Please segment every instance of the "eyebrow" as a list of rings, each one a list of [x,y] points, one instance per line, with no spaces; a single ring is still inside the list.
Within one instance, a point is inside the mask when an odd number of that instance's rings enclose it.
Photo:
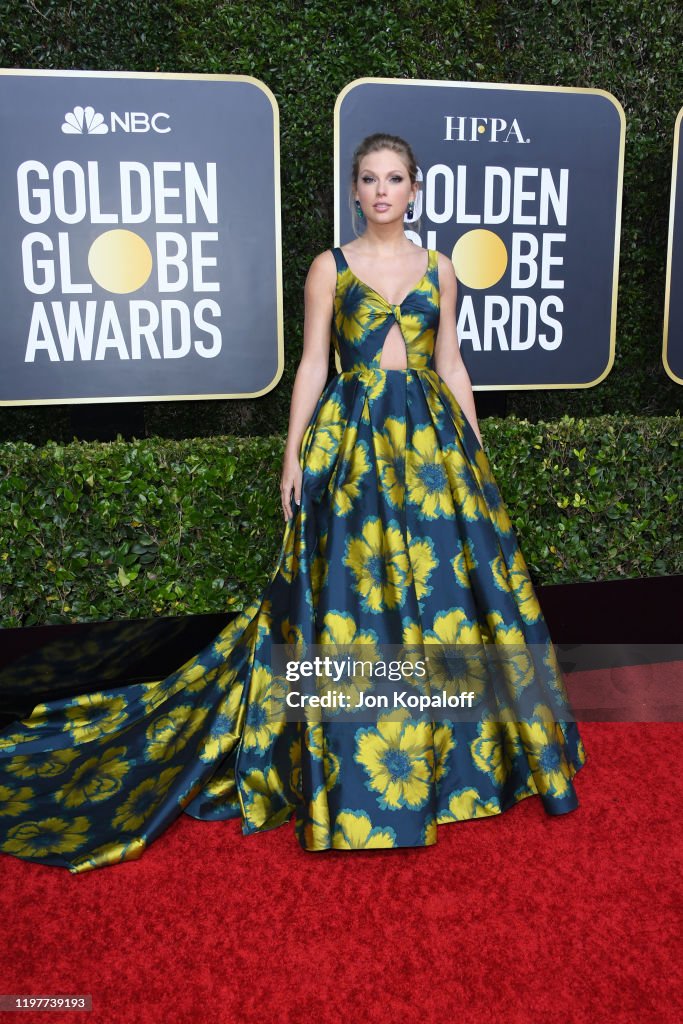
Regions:
[[[390,175],[396,174],[398,173],[403,174],[408,173],[404,170],[399,169],[395,169],[388,172],[386,172]],[[361,175],[365,173],[375,174],[375,172],[368,168],[362,168],[359,173]]]

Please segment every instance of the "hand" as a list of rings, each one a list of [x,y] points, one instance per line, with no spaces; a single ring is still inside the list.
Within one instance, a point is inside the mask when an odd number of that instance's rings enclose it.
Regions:
[[[284,458],[280,484],[282,509],[285,522],[292,516],[291,498],[293,490],[296,503],[300,504],[301,498],[302,470],[299,464],[298,457],[286,453]]]

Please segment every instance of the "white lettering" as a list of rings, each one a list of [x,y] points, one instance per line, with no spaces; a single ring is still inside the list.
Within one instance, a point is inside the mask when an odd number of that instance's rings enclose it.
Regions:
[[[514,232],[511,241],[511,288],[526,288],[531,287],[535,284],[538,275],[537,258],[539,247],[538,239],[533,234],[522,232]],[[520,273],[524,266],[529,271],[525,277]],[[525,243],[529,249],[524,253],[521,248]]]
[[[26,222],[34,224],[44,223],[50,217],[50,189],[33,187],[29,192],[28,176],[32,171],[41,181],[49,180],[50,175],[45,165],[37,161],[29,160],[20,164],[17,169],[18,197],[20,215]],[[37,209],[31,209],[31,198],[36,199],[38,203]]]
[[[97,162],[93,161],[88,161],[88,188],[90,199],[90,219],[92,223],[118,223],[119,219],[117,213],[102,213],[100,206],[100,198],[99,171]]]
[[[144,164],[133,161],[123,161],[120,165],[121,199],[121,218],[123,223],[142,223],[150,218],[152,201],[150,177],[149,170]],[[132,176],[137,176],[136,194],[137,209],[134,209]]]
[[[58,232],[58,239],[59,260],[61,291],[66,294],[75,294],[92,293],[92,284],[88,283],[83,283],[79,284],[72,281],[71,272],[71,264],[69,242],[69,236],[67,232]]]
[[[166,208],[166,201],[170,199],[176,199],[180,197],[180,188],[167,185],[165,179],[167,175],[180,172],[182,165],[178,162],[154,162],[153,167],[155,214],[156,221],[161,224],[176,223],[182,223],[182,214],[169,212]]]
[[[218,303],[211,299],[204,299],[197,303],[194,312],[194,320],[197,327],[210,335],[213,340],[213,345],[209,347],[202,339],[196,340],[194,346],[197,353],[204,358],[212,358],[218,356],[222,347],[222,338],[220,330],[216,325],[207,321],[203,315],[205,311],[212,314],[216,318],[220,318],[221,312]]]
[[[202,248],[204,242],[218,242],[218,232],[191,232],[192,272],[193,286],[194,292],[216,292],[220,290],[220,284],[215,281],[205,281],[203,277],[203,267],[217,267],[217,257],[203,255]]]
[[[46,351],[51,362],[58,362],[60,358],[58,350],[53,337],[46,309],[42,302],[35,302],[33,308],[32,315],[27,342],[25,362],[34,362],[36,353],[42,350]]]
[[[87,211],[87,195],[83,168],[74,161],[66,160],[58,163],[53,170],[54,210],[55,216],[64,223],[69,224],[79,223],[86,218]],[[70,200],[72,209],[67,209],[67,205]]]
[[[509,218],[511,187],[511,180],[509,171],[503,167],[487,166],[485,170],[484,205],[483,221],[487,224],[494,224],[503,223]],[[494,201],[496,181],[500,181],[500,192],[499,209],[496,213],[494,207]]]
[[[170,120],[170,114],[162,112],[158,112],[154,114],[150,120],[151,126],[156,133],[167,133],[171,131],[170,125],[163,128],[159,126],[159,120],[162,119]]]
[[[514,172],[513,215],[513,221],[515,225],[533,225],[537,223],[537,219],[534,214],[522,214],[522,203],[525,201],[533,201],[536,197],[536,192],[523,191],[524,178],[538,176],[539,172],[539,168],[533,168],[515,167]]]
[[[187,242],[183,235],[175,232],[157,232],[156,241],[158,288],[160,292],[180,292],[188,285],[188,271],[186,260],[188,249]],[[170,274],[171,269],[175,271],[175,275]]]
[[[85,301],[85,318],[77,300],[73,300],[68,303],[68,322],[64,312],[64,304],[60,302],[51,303],[56,328],[64,361],[73,361],[75,349],[77,343],[81,360],[90,360],[92,356],[92,346],[95,330],[95,320],[97,304],[95,300]]]
[[[165,300],[162,305],[162,323],[163,355],[165,359],[182,358],[189,353],[191,346],[191,330],[189,309],[185,303],[177,300]],[[174,348],[173,312],[177,313],[180,325],[180,344],[178,348]]]
[[[459,165],[457,169],[457,201],[456,218],[458,223],[481,223],[481,215],[477,214],[470,214],[466,213],[467,171],[466,165]]]
[[[544,233],[542,237],[541,278],[541,287],[545,289],[554,288],[564,288],[564,280],[550,277],[550,270],[552,266],[561,266],[564,262],[563,256],[551,256],[551,247],[554,242],[562,242],[566,241],[566,234]]]
[[[541,303],[540,308],[540,318],[541,322],[550,327],[554,328],[554,334],[551,339],[544,333],[540,333],[538,336],[539,345],[544,349],[550,351],[557,349],[561,344],[563,333],[562,323],[547,313],[551,308],[558,312],[562,312],[564,308],[562,300],[559,296],[546,296]]]
[[[144,300],[132,300],[129,305],[129,310],[131,337],[131,358],[136,359],[141,359],[141,342],[144,338],[150,354],[153,359],[162,359],[154,334],[159,325],[159,312],[157,306],[152,302]],[[142,314],[146,314],[146,323],[142,322]]]
[[[54,259],[37,259],[34,255],[34,246],[41,246],[44,252],[52,252],[54,247],[51,239],[45,234],[38,232],[31,232],[22,239],[22,261],[24,285],[27,289],[35,294],[45,294],[52,290],[55,284]],[[42,280],[37,280],[35,270],[42,271]]]
[[[95,356],[95,360],[104,360],[108,349],[113,348],[118,354],[121,359],[127,360],[129,356],[125,343],[123,333],[116,309],[115,303],[111,300],[106,300],[103,305],[103,310]]]
[[[216,163],[210,162],[206,164],[206,185],[202,182],[196,164],[187,162],[184,166],[185,178],[186,219],[187,224],[197,224],[196,209],[196,204],[198,200],[207,222],[214,225],[218,222],[217,199],[217,186]]]
[[[425,208],[427,216],[433,223],[444,223],[453,217],[453,201],[454,185],[453,172],[449,166],[442,164],[435,164],[430,167],[427,173],[425,187],[426,191]],[[441,211],[436,211],[435,204],[436,181],[439,177],[443,179],[443,198]]]

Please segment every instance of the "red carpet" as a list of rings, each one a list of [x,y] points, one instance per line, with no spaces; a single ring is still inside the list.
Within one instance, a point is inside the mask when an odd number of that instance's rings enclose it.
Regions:
[[[357,1022],[427,1024],[674,1024],[682,1019],[680,923],[682,723],[585,722],[580,725],[589,760],[576,777],[580,808],[566,816],[550,818],[537,798],[530,798],[498,817],[440,826],[435,848],[394,851],[305,853],[298,847],[291,824],[264,834],[242,838],[237,821],[208,823],[183,817],[137,861],[73,877],[65,870],[0,857],[2,934],[1,993],[93,995],[93,1013],[29,1012],[4,1020],[190,1024],[353,1024]]]

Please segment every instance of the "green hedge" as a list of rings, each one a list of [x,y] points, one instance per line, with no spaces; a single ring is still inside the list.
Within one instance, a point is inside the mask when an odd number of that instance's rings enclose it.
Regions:
[[[267,584],[279,552],[284,526],[279,505],[279,472],[283,451],[282,437],[247,439],[232,436],[179,442],[155,439],[134,442],[49,444],[0,444],[0,627],[240,610]],[[682,573],[680,418],[597,417],[533,423],[511,417],[488,420],[481,426],[485,447],[535,582],[550,583]]]
[[[613,413],[653,416],[672,414],[679,406],[681,391],[661,369],[661,340],[673,123],[681,102],[680,76],[683,41],[679,4],[657,0],[581,0],[572,4],[551,0],[441,0],[395,0],[345,8],[319,0],[231,0],[169,0],[165,3],[124,0],[4,0],[0,5],[0,63],[5,67],[115,69],[251,74],[263,80],[276,94],[281,116],[286,369],[278,388],[260,399],[147,404],[147,434],[170,437],[285,433],[291,387],[301,348],[304,274],[313,255],[333,241],[332,115],[335,96],[352,78],[374,76],[599,87],[613,92],[626,111],[627,133],[616,363],[606,381],[591,389],[510,392],[507,411],[531,420]],[[68,406],[0,409],[0,439],[67,440],[73,437]]]

